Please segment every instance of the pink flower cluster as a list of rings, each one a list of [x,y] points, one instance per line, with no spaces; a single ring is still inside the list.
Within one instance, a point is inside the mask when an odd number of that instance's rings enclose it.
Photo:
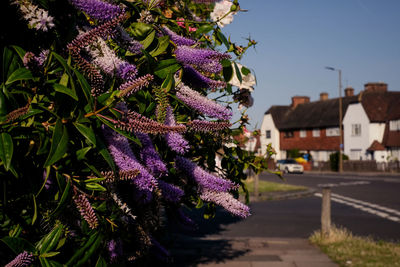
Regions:
[[[73,199],[81,215],[89,225],[90,229],[94,229],[98,227],[98,220],[90,203],[86,197],[85,195],[81,194],[73,196]]]

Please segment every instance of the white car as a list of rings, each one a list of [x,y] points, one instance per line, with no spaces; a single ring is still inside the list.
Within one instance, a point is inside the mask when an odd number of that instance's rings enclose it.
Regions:
[[[278,160],[277,162],[277,166],[279,169],[280,170],[286,173],[303,173],[304,169],[304,167],[295,160],[293,159],[286,159],[282,160]]]

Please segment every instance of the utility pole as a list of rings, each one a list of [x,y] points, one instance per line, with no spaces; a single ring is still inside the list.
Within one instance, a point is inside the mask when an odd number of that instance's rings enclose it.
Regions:
[[[339,158],[339,164],[338,169],[339,173],[342,173],[343,171],[343,165],[342,150],[344,145],[343,144],[343,135],[342,116],[342,91],[342,73],[341,69],[337,69],[332,67],[325,67],[326,69],[334,71],[338,71],[339,77],[339,139],[340,137],[339,152],[338,154]]]
[[[343,171],[343,159],[342,155],[343,143],[343,135],[342,116],[342,82],[341,71],[340,69],[338,70],[339,74],[339,131],[340,137],[339,156],[339,173],[342,173]]]

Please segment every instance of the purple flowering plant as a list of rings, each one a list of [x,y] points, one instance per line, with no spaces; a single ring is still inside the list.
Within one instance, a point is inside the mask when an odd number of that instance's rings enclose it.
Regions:
[[[139,265],[150,266],[153,259],[165,259],[169,257],[162,230],[168,221],[182,222],[182,209],[202,208],[205,217],[210,218],[215,214],[216,206],[224,208],[234,216],[245,218],[251,214],[248,206],[238,200],[238,189],[246,178],[245,169],[252,168],[256,173],[265,170],[267,165],[264,159],[242,149],[234,136],[243,132],[243,123],[231,121],[235,93],[230,82],[234,74],[239,81],[250,72],[247,68],[237,69],[236,63],[255,42],[251,40],[244,46],[233,43],[222,32],[217,21],[209,17],[217,1],[162,0],[140,1],[116,0],[5,0],[1,7],[10,15],[12,27],[4,27],[1,40],[2,53],[0,103],[0,174],[2,178],[0,206],[1,264],[8,266],[76,266]],[[234,0],[235,10],[227,12],[232,15],[240,11],[240,5]],[[185,226],[193,224],[189,212]],[[152,253],[159,253],[162,257],[153,257]]]

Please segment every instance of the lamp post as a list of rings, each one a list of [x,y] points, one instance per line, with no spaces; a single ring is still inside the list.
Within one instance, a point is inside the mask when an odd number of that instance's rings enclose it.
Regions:
[[[343,164],[342,153],[343,143],[342,124],[342,95],[341,97],[342,86],[341,69],[337,69],[332,67],[325,67],[326,69],[334,71],[338,71],[339,77],[339,133],[340,137],[339,156],[339,173],[342,173],[343,171]]]

